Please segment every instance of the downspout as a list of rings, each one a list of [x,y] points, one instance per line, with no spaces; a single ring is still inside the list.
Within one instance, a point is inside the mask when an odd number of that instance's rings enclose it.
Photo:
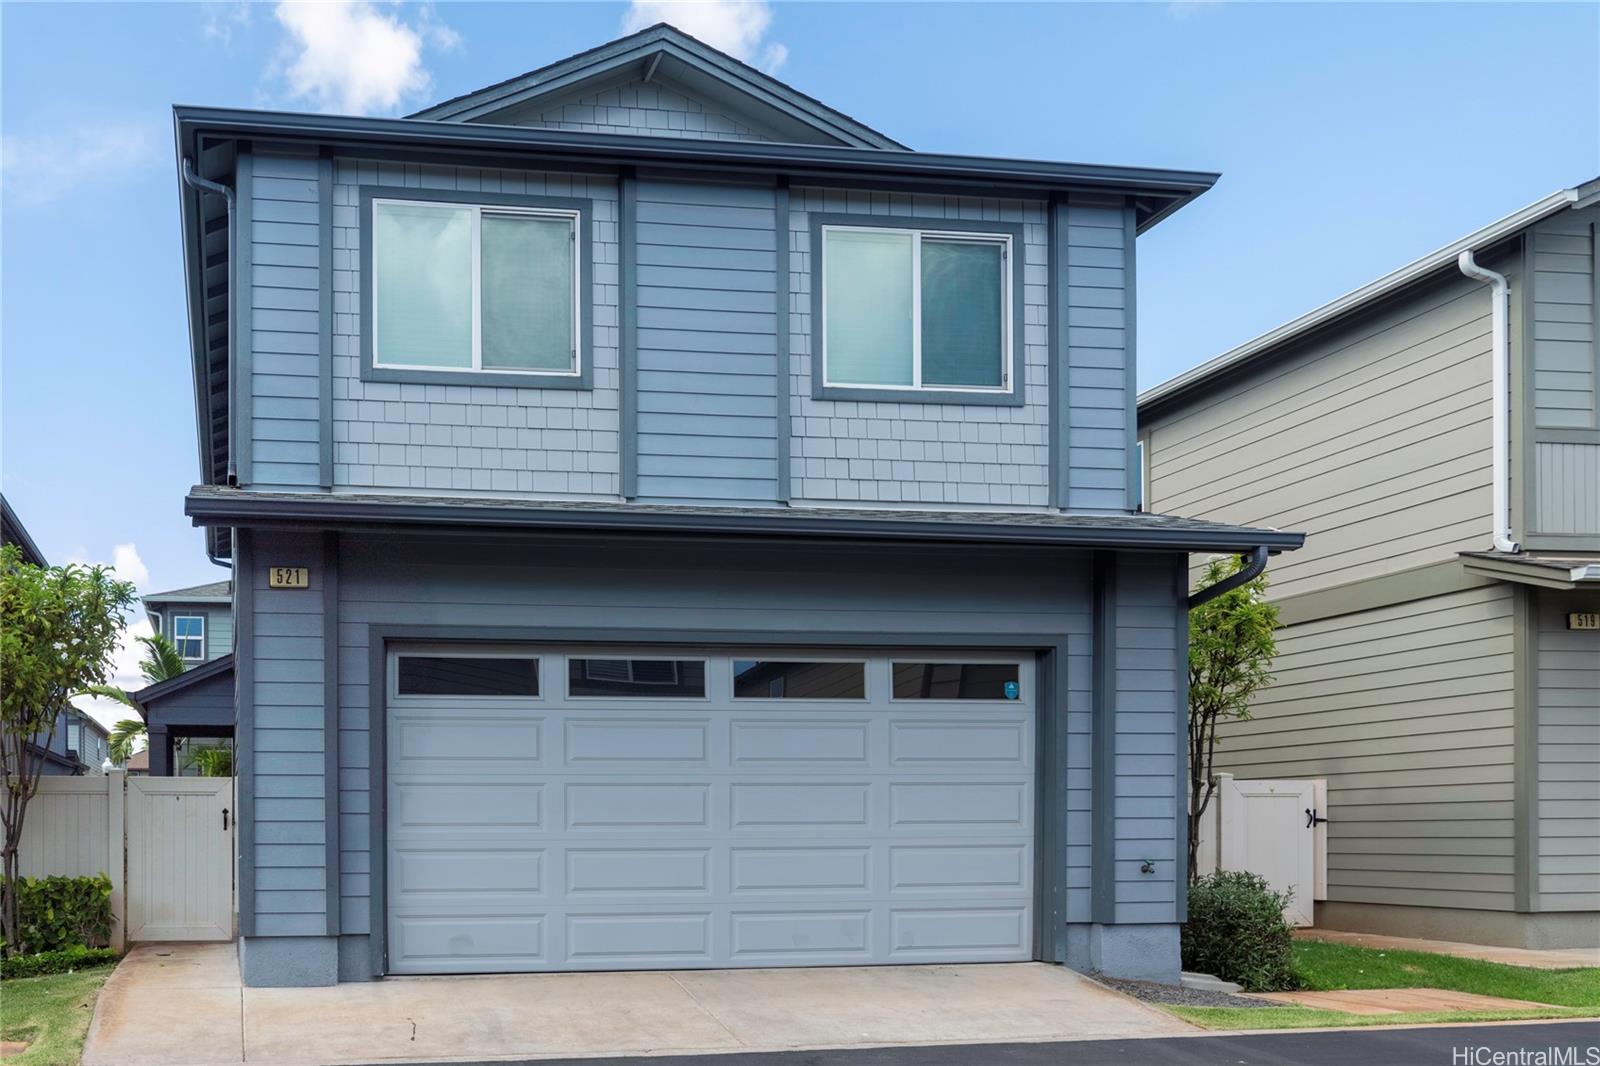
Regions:
[[[1257,546],[1252,552],[1244,568],[1214,584],[1198,590],[1188,597],[1188,606],[1190,610],[1213,599],[1248,583],[1260,575],[1266,569],[1269,553],[1267,546]]]
[[[1458,265],[1463,275],[1491,285],[1492,312],[1491,317],[1492,343],[1492,513],[1494,550],[1503,553],[1517,553],[1521,546],[1513,539],[1511,529],[1509,484],[1510,480],[1509,433],[1510,363],[1508,328],[1509,282],[1505,276],[1477,264],[1471,249],[1460,252]]]
[[[200,193],[208,192],[222,196],[225,200],[228,223],[228,297],[230,304],[228,327],[228,454],[226,480],[229,485],[237,485],[235,432],[236,388],[236,336],[238,324],[231,313],[233,302],[237,299],[236,274],[235,193],[231,187],[200,177],[196,172],[192,160],[186,156],[182,159],[182,177],[185,183]],[[204,269],[202,265],[202,286]]]

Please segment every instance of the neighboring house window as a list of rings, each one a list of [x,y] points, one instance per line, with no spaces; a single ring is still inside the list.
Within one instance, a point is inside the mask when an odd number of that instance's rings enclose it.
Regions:
[[[203,660],[205,656],[204,643],[205,620],[203,616],[177,615],[172,618],[172,642],[184,660]]]
[[[576,211],[382,199],[372,200],[373,366],[383,369],[457,371],[576,377],[580,372],[580,262],[576,245],[581,215]]]
[[[1012,379],[1011,234],[827,225],[822,228],[823,318],[822,330],[824,383],[827,387],[920,391],[1009,393]]]

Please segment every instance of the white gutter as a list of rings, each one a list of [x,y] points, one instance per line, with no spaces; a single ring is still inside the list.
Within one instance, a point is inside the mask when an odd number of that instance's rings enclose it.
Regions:
[[[1492,343],[1492,509],[1494,550],[1503,553],[1516,553],[1521,549],[1511,536],[1509,485],[1509,434],[1510,360],[1508,328],[1509,282],[1504,275],[1477,265],[1472,249],[1460,251],[1457,261],[1460,270],[1466,276],[1491,285],[1492,312],[1491,319]]]

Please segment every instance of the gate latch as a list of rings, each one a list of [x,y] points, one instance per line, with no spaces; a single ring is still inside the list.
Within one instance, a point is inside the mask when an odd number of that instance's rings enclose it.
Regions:
[[[1306,820],[1306,828],[1311,829],[1320,824],[1325,824],[1330,820],[1318,814],[1316,808],[1305,808]]]
[[[229,810],[225,806],[222,810],[222,827],[224,831],[227,831],[229,826]]]

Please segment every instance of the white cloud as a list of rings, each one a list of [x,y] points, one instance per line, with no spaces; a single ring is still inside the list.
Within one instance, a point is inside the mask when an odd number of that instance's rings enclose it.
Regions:
[[[152,166],[159,159],[160,131],[156,123],[146,120],[113,120],[87,123],[38,134],[7,134],[0,138],[0,185],[21,205],[36,206],[66,198],[87,183],[113,175],[124,179],[129,173]]]
[[[218,41],[226,47],[231,44],[234,30],[249,28],[254,20],[251,0],[212,0],[202,5],[203,33],[206,38]]]
[[[446,50],[459,46],[460,36],[438,19],[430,5],[419,6],[410,17],[396,4],[381,10],[368,0],[341,2],[284,2],[276,6],[276,18],[289,35],[281,71],[291,97],[306,101],[319,110],[361,114],[391,112],[431,87],[432,79],[423,62],[425,48]]]
[[[119,580],[132,581],[138,587],[147,587],[149,583],[149,572],[133,543],[115,545],[113,552],[112,565]]]
[[[108,682],[130,692],[143,688],[146,684],[139,665],[146,653],[146,647],[138,641],[137,637],[153,635],[152,627],[147,620],[140,620],[127,628],[114,656],[112,674]],[[79,697],[72,703],[91,714],[98,721],[109,728],[117,721],[126,718],[137,718],[137,714],[130,708],[116,701],[100,697]]]
[[[623,32],[632,33],[660,22],[666,22],[716,48],[773,73],[787,60],[788,50],[784,44],[765,41],[773,16],[769,0],[632,0],[623,20]]]

